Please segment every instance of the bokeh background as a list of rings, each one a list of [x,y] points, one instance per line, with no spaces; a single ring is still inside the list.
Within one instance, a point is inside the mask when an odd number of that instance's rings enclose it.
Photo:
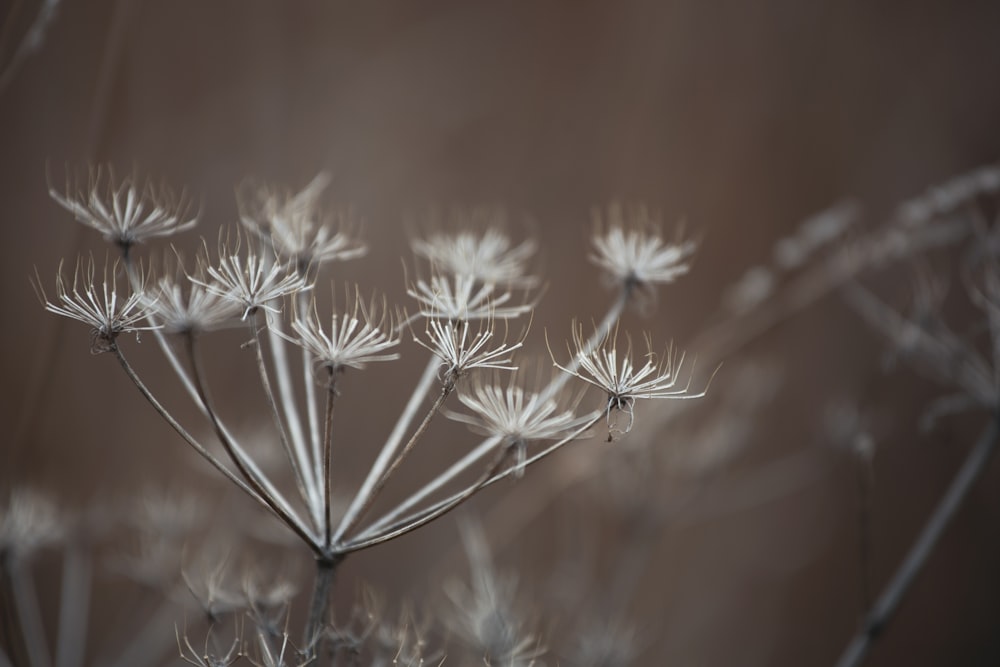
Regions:
[[[628,328],[687,345],[715,324],[724,291],[752,265],[769,262],[775,242],[808,216],[847,197],[861,204],[869,221],[878,222],[904,197],[1000,156],[1000,3],[890,3],[765,0],[758,2],[330,2],[62,0],[35,51],[20,61],[0,89],[0,291],[3,299],[0,418],[9,427],[0,454],[0,489],[30,483],[65,504],[117,500],[147,484],[212,486],[108,358],[90,356],[86,332],[43,313],[28,281],[36,269],[49,286],[60,259],[105,249],[47,197],[47,176],[61,186],[67,168],[104,162],[161,178],[198,198],[204,235],[238,220],[233,189],[248,176],[300,188],[321,170],[333,175],[327,201],[352,207],[363,218],[369,256],[344,267],[342,276],[405,304],[403,264],[410,234],[431,209],[484,204],[506,208],[514,237],[537,236],[548,287],[534,320],[530,349],[544,354],[542,330],[561,337],[573,318],[598,318],[611,297],[587,259],[592,210],[614,200],[648,203],[670,229],[680,222],[701,244],[692,273],[661,293],[654,313],[628,315]],[[773,397],[754,406],[739,445],[713,465],[677,468],[651,485],[662,498],[639,565],[629,563],[628,536],[599,483],[618,474],[602,464],[575,478],[571,450],[530,472],[524,486],[500,485],[469,504],[468,514],[482,517],[499,566],[516,572],[554,638],[578,620],[541,610],[568,585],[586,604],[602,607],[617,571],[641,573],[625,604],[641,650],[637,665],[819,665],[833,662],[860,620],[856,465],[849,455],[825,444],[824,417],[832,403],[856,403],[871,420],[878,441],[871,490],[874,588],[885,583],[971,443],[980,423],[955,421],[921,435],[914,424],[935,389],[903,371],[884,374],[881,341],[832,293],[733,351],[716,379],[719,395],[680,431],[639,427],[631,438],[683,451],[686,436],[730,419],[726,385]],[[989,469],[871,658],[871,665],[995,664],[1000,658],[999,471]],[[440,602],[440,584],[462,561],[453,519],[445,519],[412,536],[347,560],[337,592],[346,605],[364,580],[393,601]],[[423,363],[414,345],[399,366],[358,377],[348,434],[359,470]],[[1,4],[0,62],[10,64],[41,6],[33,0]],[[134,351],[153,383],[180,400],[164,367],[144,340]],[[217,387],[238,406],[244,376],[221,357]],[[581,443],[582,456],[600,457],[621,443]],[[762,374],[741,386],[736,379],[751,361]],[[907,273],[870,279],[906,287]],[[726,428],[704,440],[725,449]],[[94,609],[111,603],[95,591]],[[114,635],[98,621],[94,634]]]

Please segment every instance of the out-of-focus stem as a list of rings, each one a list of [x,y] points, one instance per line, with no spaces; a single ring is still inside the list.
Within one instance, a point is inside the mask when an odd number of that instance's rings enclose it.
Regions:
[[[979,477],[995,451],[1000,433],[998,418],[994,417],[990,424],[970,451],[946,492],[924,526],[918,538],[868,615],[860,631],[853,637],[837,663],[837,667],[855,667],[862,664],[874,641],[882,634],[898,608],[900,603],[932,552],[975,482]]]
[[[86,652],[86,636],[92,578],[92,559],[87,549],[76,544],[70,544],[64,553],[56,659],[56,667],[80,667],[83,663]]]

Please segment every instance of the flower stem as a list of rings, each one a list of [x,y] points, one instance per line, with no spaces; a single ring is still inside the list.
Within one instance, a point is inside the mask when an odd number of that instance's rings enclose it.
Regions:
[[[329,600],[336,569],[343,559],[343,555],[332,558],[317,558],[316,563],[316,573],[304,639],[304,649],[307,659],[316,659],[321,651],[322,647],[322,633],[329,607]]]
[[[443,386],[441,391],[428,411],[421,423],[403,448],[396,456],[392,463],[381,476],[372,489],[364,503],[348,525],[342,530],[342,537],[353,529],[370,509],[374,501],[385,485],[418,441],[426,431],[433,418],[437,415],[444,403],[456,387],[452,382]]]

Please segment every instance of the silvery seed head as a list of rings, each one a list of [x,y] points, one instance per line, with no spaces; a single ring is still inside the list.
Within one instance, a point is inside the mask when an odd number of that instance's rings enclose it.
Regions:
[[[153,238],[167,236],[192,228],[197,223],[197,215],[191,215],[192,199],[183,191],[178,195],[164,184],[156,185],[151,181],[141,182],[135,174],[118,179],[110,168],[93,168],[85,182],[70,183],[68,178],[65,192],[60,192],[50,185],[49,192],[51,197],[79,221],[101,233],[105,239],[127,250],[133,245]]]

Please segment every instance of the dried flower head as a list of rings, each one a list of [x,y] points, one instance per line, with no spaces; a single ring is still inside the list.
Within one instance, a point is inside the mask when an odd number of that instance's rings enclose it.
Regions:
[[[290,260],[301,274],[305,275],[311,267],[330,262],[348,260],[364,256],[367,252],[367,246],[355,237],[356,221],[350,211],[323,212],[319,199],[331,180],[327,173],[320,173],[299,192],[293,193],[270,186],[260,186],[239,197],[241,221],[251,231],[272,243],[275,253]]]
[[[166,270],[156,283],[143,297],[148,303],[150,311],[165,332],[174,333],[188,333],[212,331],[237,323],[240,313],[238,304],[217,292],[211,291],[205,286],[207,279],[204,264],[199,265],[193,277],[187,276],[179,265],[173,270]]]
[[[192,228],[197,223],[197,215],[191,215],[192,201],[185,191],[176,194],[164,184],[154,185],[152,181],[141,183],[135,174],[117,180],[111,169],[93,168],[84,183],[71,184],[67,178],[66,193],[61,193],[50,185],[49,194],[54,200],[75,216],[77,220],[101,233],[105,239],[120,246],[125,252],[133,245],[151,238],[166,236]]]
[[[115,261],[110,267],[105,263],[100,286],[96,280],[96,264],[92,256],[87,259],[79,259],[73,274],[72,286],[68,285],[63,273],[63,264],[60,265],[56,280],[56,298],[53,302],[48,299],[37,276],[35,286],[41,301],[49,312],[83,322],[92,328],[91,352],[95,354],[112,350],[119,334],[159,328],[154,324],[140,324],[147,318],[155,304],[155,298],[142,295],[145,276],[141,271],[136,272],[132,290],[127,296],[119,295],[117,281],[119,262]]]
[[[363,369],[366,363],[399,359],[399,353],[386,352],[397,345],[400,339],[395,318],[389,310],[384,297],[381,301],[373,297],[366,306],[356,287],[352,296],[348,290],[345,307],[342,312],[337,312],[336,303],[330,321],[329,333],[324,329],[314,299],[310,310],[305,314],[297,313],[291,325],[298,337],[288,339],[302,347],[312,355],[317,369],[325,368],[333,372],[349,367]]]
[[[538,284],[538,278],[527,272],[526,262],[536,251],[537,245],[534,240],[528,239],[515,246],[507,235],[499,229],[491,227],[480,233],[465,230],[454,233],[434,233],[423,239],[416,239],[411,243],[414,253],[430,262],[439,269],[454,276],[469,276],[480,282],[490,284],[500,284],[530,289]]]
[[[660,234],[658,225],[645,208],[640,207],[631,212],[627,223],[622,207],[616,203],[608,207],[606,219],[602,219],[600,212],[595,212],[596,230],[592,241],[594,249],[590,259],[604,270],[613,284],[623,286],[629,290],[638,289],[650,296],[655,285],[673,282],[678,277],[688,272],[690,265],[689,259],[696,248],[695,242],[677,240],[668,243]]]
[[[420,278],[407,291],[408,295],[417,300],[420,306],[420,314],[425,317],[467,322],[472,320],[487,319],[512,319],[532,311],[535,303],[510,303],[514,296],[510,291],[498,290],[494,283],[481,283],[472,275],[460,275],[448,276],[435,273],[428,282]]]
[[[669,346],[661,356],[654,352],[649,337],[645,335],[646,351],[642,356],[646,361],[634,361],[631,337],[626,334],[626,344],[624,354],[619,354],[617,328],[592,350],[588,350],[584,336],[582,324],[576,324],[573,331],[573,344],[570,350],[575,362],[572,368],[557,363],[553,354],[553,362],[556,367],[606,392],[608,397],[605,410],[611,427],[612,413],[619,410],[628,413],[629,423],[624,432],[630,431],[634,421],[633,409],[636,399],[689,399],[703,397],[708,389],[695,393],[690,392],[690,377],[684,386],[678,387],[679,375],[685,356]]]
[[[445,412],[451,419],[468,424],[477,432],[483,435],[500,437],[504,446],[514,448],[518,457],[517,474],[522,474],[526,455],[527,445],[530,441],[559,439],[590,420],[590,416],[579,417],[574,414],[575,400],[566,405],[548,392],[541,393],[526,391],[518,382],[522,379],[512,374],[504,387],[499,377],[477,378],[469,389],[459,393],[459,399],[473,414]]]
[[[430,351],[441,359],[444,370],[442,377],[445,384],[454,384],[458,378],[475,369],[514,370],[518,367],[512,365],[512,353],[523,345],[523,338],[509,345],[504,339],[491,349],[488,345],[495,335],[495,320],[483,320],[477,330],[473,333],[469,322],[458,322],[436,319],[429,319],[427,325],[426,332],[427,342],[416,337],[416,342]]]
[[[501,576],[495,570],[482,529],[466,523],[463,527],[463,538],[470,566],[471,586],[455,581],[448,582],[445,590],[455,609],[445,619],[451,631],[483,664],[510,667],[528,667],[547,651],[539,637],[528,629],[526,621],[516,606],[517,578]]]
[[[199,277],[200,273],[190,277],[193,283],[200,285],[212,293],[240,304],[244,320],[262,308],[271,312],[279,312],[270,302],[288,295],[312,288],[301,275],[289,271],[278,262],[268,264],[267,259],[250,249],[243,258],[240,252],[241,241],[238,235],[231,248],[226,242],[220,242],[219,259],[217,266],[204,265],[198,270],[207,273],[208,279]]]

